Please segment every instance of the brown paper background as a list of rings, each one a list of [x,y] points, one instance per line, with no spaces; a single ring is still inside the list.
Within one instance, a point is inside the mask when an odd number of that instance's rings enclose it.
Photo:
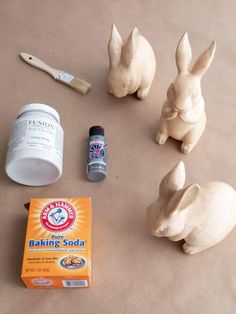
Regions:
[[[0,3],[0,93],[1,97],[0,112],[0,197],[0,245],[0,311],[5,314],[16,313],[120,313],[234,314],[236,310],[236,229],[219,245],[197,256],[186,256],[182,253],[181,244],[149,236],[145,226],[145,209],[157,197],[158,185],[163,175],[181,159],[185,161],[187,174],[186,183],[222,180],[236,187],[235,162],[236,70],[235,66],[236,54],[236,2],[227,0],[186,1],[180,0],[116,1],[36,0],[7,0]],[[27,216],[23,204],[33,197],[75,197],[92,196],[94,217],[93,234],[94,253],[93,257],[94,285],[92,289],[26,290],[20,279],[21,262]],[[33,102],[41,102],[53,106],[60,114],[65,133],[64,160],[63,176],[58,182],[47,187],[32,188],[19,185],[9,180],[4,173],[5,156],[10,127],[22,105]],[[162,148],[154,142],[158,119],[168,85],[176,74],[174,54],[178,39],[187,30],[195,59],[215,39],[217,43],[216,55],[212,65],[202,82],[203,94],[206,100],[207,128],[197,147],[191,154],[184,156],[179,151],[179,143],[169,140]],[[157,75],[148,98],[142,102],[131,96],[121,99],[116,99],[106,93],[106,78],[108,62],[107,45],[112,22],[116,24],[122,35],[126,37],[135,25],[151,43],[157,58]],[[109,175],[103,183],[89,183],[86,178],[86,142],[89,126],[100,123],[105,127],[109,153]],[[46,74],[24,63],[18,56],[19,51],[31,53],[51,65],[83,78],[87,78],[93,85],[91,92],[84,96],[56,82]]]

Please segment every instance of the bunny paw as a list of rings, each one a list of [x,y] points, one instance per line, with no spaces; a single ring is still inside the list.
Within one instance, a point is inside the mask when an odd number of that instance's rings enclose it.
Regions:
[[[142,100],[147,97],[150,87],[143,89],[139,89],[137,92],[137,97],[141,100]]]
[[[195,144],[188,144],[182,143],[181,148],[181,152],[185,154],[188,154],[193,149],[194,145]]]
[[[160,144],[161,145],[165,144],[166,140],[167,142],[168,137],[168,136],[169,135],[165,134],[158,133],[156,137],[156,143]]]
[[[192,246],[187,243],[184,243],[183,245],[183,249],[186,254],[191,254],[189,255],[194,254],[195,254],[201,251],[203,249],[201,249],[197,247]]]

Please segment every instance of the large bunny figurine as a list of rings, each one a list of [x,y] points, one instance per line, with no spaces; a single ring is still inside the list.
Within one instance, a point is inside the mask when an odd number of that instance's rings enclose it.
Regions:
[[[167,237],[173,241],[178,241],[184,239],[183,249],[185,253],[190,254],[198,253],[215,245],[224,239],[234,227],[236,223],[236,192],[232,187],[225,183],[221,182],[210,182],[200,185],[196,184],[192,184],[184,188],[185,178],[185,170],[184,163],[180,162],[162,179],[159,189],[159,197],[147,210],[147,221],[150,232],[155,236],[160,237]]]
[[[181,151],[186,154],[192,150],[199,140],[205,128],[206,120],[205,106],[204,99],[201,92],[201,79],[210,66],[214,56],[216,44],[212,42],[208,49],[201,54],[192,67],[191,68],[192,54],[187,33],[181,38],[178,44],[176,52],[176,61],[178,72],[177,78],[170,85],[167,92],[167,99],[163,106],[156,139],[157,144],[164,144],[169,136],[175,139],[182,141]]]
[[[136,92],[139,99],[144,99],[148,94],[155,74],[156,64],[155,56],[152,48],[148,41],[144,37],[140,35],[138,29],[136,28],[131,32],[127,40],[123,41],[115,25],[113,24],[108,48],[110,63],[108,74],[108,92],[117,97],[123,97],[128,94],[132,94]]]

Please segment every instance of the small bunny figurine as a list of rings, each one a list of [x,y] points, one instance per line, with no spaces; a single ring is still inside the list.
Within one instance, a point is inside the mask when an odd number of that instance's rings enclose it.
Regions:
[[[123,41],[115,25],[113,24],[108,48],[110,63],[108,74],[108,92],[117,97],[123,97],[128,94],[132,94],[136,92],[139,99],[144,99],[148,94],[155,74],[156,64],[155,56],[152,48],[148,41],[144,37],[140,35],[138,29],[136,28],[131,32],[127,40]]]
[[[192,150],[199,140],[205,128],[206,120],[205,106],[204,99],[201,92],[201,79],[211,65],[214,55],[216,46],[215,41],[202,53],[191,68],[192,54],[187,33],[181,38],[178,44],[176,52],[176,61],[178,72],[177,78],[170,85],[167,92],[167,99],[163,106],[156,138],[156,142],[159,144],[164,144],[169,136],[175,139],[182,141],[181,152],[186,154]]]
[[[178,241],[184,239],[183,249],[186,254],[193,254],[198,253],[211,247],[223,240],[234,227],[236,223],[236,191],[230,186],[222,182],[210,182],[200,185],[196,184],[192,184],[184,188],[185,178],[185,170],[184,163],[180,162],[162,179],[159,189],[159,197],[147,210],[147,221],[150,232],[155,236],[160,237],[167,237],[173,241]]]

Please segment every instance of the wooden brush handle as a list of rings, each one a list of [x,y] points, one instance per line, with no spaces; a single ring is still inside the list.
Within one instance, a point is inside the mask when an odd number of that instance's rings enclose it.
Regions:
[[[27,63],[37,68],[46,72],[51,75],[55,80],[56,78],[61,72],[60,70],[57,70],[49,66],[43,62],[39,59],[29,54],[21,52],[20,55],[21,58]]]

